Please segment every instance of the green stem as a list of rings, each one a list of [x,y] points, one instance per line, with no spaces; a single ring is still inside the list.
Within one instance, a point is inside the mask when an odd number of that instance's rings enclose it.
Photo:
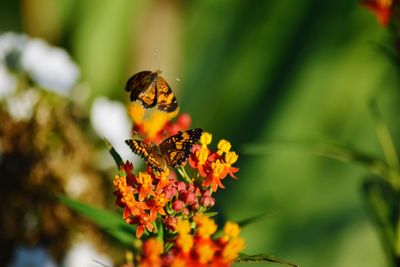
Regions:
[[[369,106],[370,107],[370,111],[374,121],[375,130],[379,141],[388,164],[392,168],[397,171],[400,171],[399,164],[399,158],[392,137],[388,128],[377,106],[376,100],[372,99]]]
[[[400,217],[398,217],[397,222],[397,223],[395,231],[394,250],[395,255],[396,259],[400,258]]]
[[[184,167],[181,166],[177,168],[178,173],[180,174],[185,181],[189,183],[193,183],[192,179],[189,176],[186,171]]]

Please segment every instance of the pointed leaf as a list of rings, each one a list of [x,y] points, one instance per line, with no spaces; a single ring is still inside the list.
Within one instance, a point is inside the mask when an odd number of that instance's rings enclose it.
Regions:
[[[115,212],[109,211],[99,208],[94,207],[70,198],[65,196],[59,196],[60,201],[71,209],[85,217],[90,220],[118,241],[125,246],[132,247],[133,242],[135,235],[134,235],[136,227],[125,223],[123,220],[121,215]]]
[[[105,137],[104,140],[106,144],[107,148],[109,151],[109,152],[113,158],[116,163],[118,170],[123,162],[122,158],[107,139]]]
[[[396,238],[397,226],[400,213],[399,209],[400,201],[400,195],[386,182],[377,178],[368,178],[363,184],[363,195],[371,216],[375,222],[376,225],[381,236],[382,242],[388,255],[396,262],[396,255],[398,255],[397,249]]]
[[[271,262],[280,264],[284,264],[289,266],[298,267],[298,265],[291,263],[285,260],[283,260],[271,255],[262,254],[252,255],[242,254],[242,252],[236,260],[236,262]]]
[[[238,224],[241,228],[246,227],[246,226],[259,221],[271,216],[270,214],[263,213],[240,221],[239,220]]]

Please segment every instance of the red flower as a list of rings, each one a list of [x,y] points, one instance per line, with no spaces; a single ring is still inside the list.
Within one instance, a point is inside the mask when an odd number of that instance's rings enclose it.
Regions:
[[[394,4],[394,0],[364,0],[360,3],[374,13],[377,18],[379,23],[383,26],[386,26],[389,22],[391,18],[392,13]]]

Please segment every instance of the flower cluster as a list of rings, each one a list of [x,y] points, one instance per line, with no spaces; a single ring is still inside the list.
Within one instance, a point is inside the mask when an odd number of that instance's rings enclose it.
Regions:
[[[120,174],[115,177],[114,184],[117,190],[113,193],[117,196],[116,205],[124,209],[123,217],[126,222],[132,224],[137,225],[136,237],[140,239],[146,228],[150,233],[155,229],[153,224],[158,215],[168,229],[174,230],[177,217],[184,218],[192,217],[197,211],[204,211],[213,206],[215,201],[211,194],[210,190],[197,187],[192,183],[189,184],[182,181],[178,181],[173,174],[168,171],[156,175],[150,168],[135,175],[133,173],[133,166],[130,162],[126,162],[121,167]]]
[[[201,146],[196,144],[193,148],[193,152],[189,160],[190,166],[198,170],[199,174],[205,179],[202,184],[204,186],[210,186],[213,192],[217,191],[218,187],[225,188],[221,181],[229,174],[232,178],[236,178],[235,174],[239,169],[232,166],[238,159],[238,155],[234,151],[230,151],[232,145],[228,141],[223,139],[219,141],[218,145],[218,149],[215,153],[210,149],[208,147],[212,140],[212,135],[208,133],[204,133],[200,140]]]
[[[161,172],[155,171],[148,165],[143,171],[135,172],[133,164],[127,161],[121,165],[118,175],[114,178],[116,205],[124,209],[123,218],[125,222],[136,226],[136,237],[146,239],[143,244],[140,257],[139,266],[207,266],[211,263],[215,266],[229,266],[235,259],[244,246],[244,241],[238,237],[239,227],[231,222],[226,224],[222,234],[216,234],[217,226],[213,220],[204,214],[215,204],[214,192],[219,188],[224,188],[221,181],[229,175],[234,178],[239,169],[232,166],[238,159],[237,153],[231,150],[231,144],[226,140],[220,140],[215,151],[210,148],[212,137],[211,133],[203,132],[198,144],[193,145],[189,155],[189,163],[176,168],[167,168]],[[148,115],[141,105],[134,103],[129,106],[129,113],[134,123],[133,132],[141,137],[145,143],[160,143],[166,138],[189,128],[191,121],[190,116],[186,114],[179,115],[175,123],[171,121],[178,113],[172,114],[155,110]],[[151,237],[161,232],[166,231],[168,237],[161,242]]]
[[[238,257],[238,253],[244,248],[244,240],[239,237],[240,227],[235,223],[231,222],[227,222],[224,227],[222,233],[219,237],[214,237],[218,227],[213,220],[206,216],[200,214],[192,218],[196,229],[192,229],[188,220],[182,220],[177,223],[176,230],[176,238],[169,242],[173,245],[169,251],[163,251],[163,244],[155,238],[151,238],[145,241],[143,245],[143,250],[140,261],[140,266],[208,266],[221,267],[228,266]]]
[[[386,26],[389,22],[393,14],[395,5],[398,0],[362,0],[361,4],[373,12],[377,18],[379,23],[383,26]]]

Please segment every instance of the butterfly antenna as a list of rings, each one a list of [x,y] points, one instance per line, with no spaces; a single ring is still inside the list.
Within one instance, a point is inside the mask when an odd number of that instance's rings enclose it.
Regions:
[[[158,69],[157,72],[160,73],[161,73],[161,70],[158,58],[158,52],[159,51],[155,50],[153,51],[153,55],[155,59]]]

